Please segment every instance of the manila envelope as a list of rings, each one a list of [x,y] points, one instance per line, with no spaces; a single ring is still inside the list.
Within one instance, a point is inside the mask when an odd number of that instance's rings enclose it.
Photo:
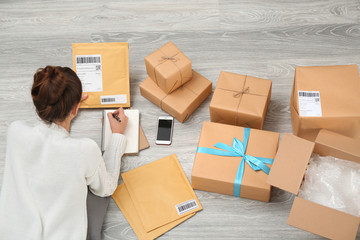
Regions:
[[[128,43],[115,42],[111,43],[72,43],[73,55],[73,68],[82,82],[83,92],[88,94],[88,98],[80,103],[80,108],[107,108],[130,107],[130,95],[129,70]]]
[[[222,71],[220,74],[209,108],[210,112],[210,118],[212,122],[222,123],[253,128],[262,129],[268,106],[270,101],[272,84],[271,80],[258,78]]]
[[[202,153],[196,153],[191,178],[192,186],[195,189],[224,194],[233,195],[234,187],[234,183],[236,176],[242,157],[237,157],[219,156]],[[243,141],[244,128],[236,126],[204,121],[199,140],[198,146],[216,149],[214,146],[216,143],[221,142],[231,146],[234,136],[241,141]],[[271,185],[267,183],[267,179],[268,175],[262,171],[255,171],[245,162],[245,168],[241,186],[240,197],[252,199],[266,202],[270,201],[271,189]],[[251,129],[248,143],[245,154],[250,155],[255,157],[274,158],[277,150],[280,134],[275,132]],[[268,168],[272,166],[267,164]]]
[[[121,183],[117,188],[112,197],[118,206],[132,228],[137,236],[141,240],[149,240],[154,239],[158,237],[176,226],[196,214],[195,213],[189,214],[181,218],[163,226],[153,230],[149,232],[146,232],[142,224],[142,222],[136,210],[125,184]]]
[[[188,215],[203,209],[180,165],[175,154],[173,154],[166,157],[121,174],[125,184],[138,215],[146,232],[148,232],[178,220]]]
[[[359,69],[357,65],[342,65],[338,66],[323,66],[301,67],[296,67],[290,105],[293,133],[297,136],[312,141],[314,141],[320,129],[326,129],[353,138],[360,138],[360,84]],[[302,113],[300,110],[299,102],[300,98],[299,94],[305,91],[309,91],[318,93],[318,98],[302,97]],[[314,101],[309,103],[310,99]]]
[[[192,62],[177,48],[175,44],[170,41],[166,44],[157,50],[146,57],[145,58],[145,63],[148,74],[153,81],[167,94],[172,92],[187,82],[191,80],[192,76]]]
[[[184,122],[200,105],[210,94],[212,91],[212,82],[207,79],[198,73],[193,70],[193,79],[171,93],[167,94],[163,91],[152,81],[150,77],[144,80],[139,86],[141,95],[171,115],[179,121]]]

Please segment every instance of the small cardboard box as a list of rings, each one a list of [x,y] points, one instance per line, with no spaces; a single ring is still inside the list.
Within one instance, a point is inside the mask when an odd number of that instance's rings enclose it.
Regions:
[[[147,72],[151,79],[166,93],[170,93],[172,92],[187,82],[191,80],[192,76],[192,62],[177,48],[175,44],[170,41],[169,42],[146,57],[145,58],[145,63]]]
[[[355,138],[360,138],[360,83],[359,70],[357,65],[346,65],[342,66],[326,66],[296,67],[290,106],[292,122],[293,134],[311,141],[314,141],[320,129],[325,129],[336,132],[343,135]]]
[[[216,122],[253,128],[262,129],[268,106],[270,101],[272,81],[238,74],[223,71],[220,74],[213,97],[210,104],[210,117],[212,122]]]
[[[251,168],[249,164],[244,162],[244,157],[236,156],[222,156],[204,153],[201,150],[201,148],[208,148],[217,149],[213,146],[220,142],[231,146],[235,137],[243,143],[246,138],[244,133],[248,130],[249,132],[247,146],[242,145],[245,150],[245,154],[251,156],[259,158],[274,158],[277,150],[279,138],[279,133],[272,132],[253,129],[247,129],[242,127],[210,122],[204,122],[202,128],[191,176],[192,187],[195,189],[237,196],[240,190],[240,197],[269,202],[271,193],[271,185],[266,182],[267,178],[267,174],[262,171],[256,171]],[[240,186],[235,184],[238,174],[242,174],[241,169],[241,164],[244,164],[243,176]],[[265,164],[269,167],[271,165]]]
[[[110,43],[72,43],[73,57],[73,67],[80,79],[82,83],[83,92],[88,94],[88,98],[80,103],[80,108],[107,108],[130,107],[130,94],[129,71],[129,46],[127,42],[114,42]]]
[[[173,92],[169,94],[167,94],[163,91],[155,84],[150,77],[149,77],[139,85],[141,95],[143,96],[163,110],[167,112],[179,121],[184,122],[199,106],[210,94],[212,91],[212,82],[207,79],[198,73],[193,70],[193,79],[182,86]]]
[[[268,183],[297,195],[303,180],[308,163],[313,152],[323,156],[329,155],[335,157],[359,163],[360,165],[360,141],[326,130],[321,129],[314,143],[290,134],[284,134],[277,153],[270,173],[268,177]],[[355,239],[360,221],[358,217],[306,200],[296,196],[287,223],[292,226],[332,239]]]

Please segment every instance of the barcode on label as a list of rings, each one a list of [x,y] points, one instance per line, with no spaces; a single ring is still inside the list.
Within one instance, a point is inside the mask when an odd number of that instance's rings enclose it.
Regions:
[[[79,64],[97,63],[101,63],[101,59],[100,56],[86,56],[88,57],[82,56],[77,56],[76,59],[76,63]]]
[[[177,211],[179,215],[181,215],[185,213],[190,211],[199,207],[196,200],[194,199],[187,201],[182,203],[175,206]]]
[[[115,102],[116,101],[115,98],[101,98],[101,102],[104,103]]]
[[[112,95],[100,96],[101,105],[102,104],[109,104],[107,105],[116,104],[126,104],[127,102],[127,95],[125,94],[121,94],[117,95]]]
[[[300,91],[298,93],[300,98],[301,97],[318,97],[320,96],[319,92],[310,92]]]

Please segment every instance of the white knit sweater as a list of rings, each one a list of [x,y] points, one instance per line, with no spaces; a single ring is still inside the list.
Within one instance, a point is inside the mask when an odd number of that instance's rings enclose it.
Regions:
[[[49,125],[42,123],[34,127],[29,126],[23,122],[18,121],[11,124],[8,130],[4,176],[0,196],[0,239],[13,240],[27,239],[74,240],[86,239],[87,227],[86,199],[88,185],[93,193],[100,196],[110,196],[116,188],[120,171],[121,160],[126,144],[126,137],[121,134],[113,134],[110,143],[103,156],[97,144],[89,138],[72,138],[64,128],[55,124]]]

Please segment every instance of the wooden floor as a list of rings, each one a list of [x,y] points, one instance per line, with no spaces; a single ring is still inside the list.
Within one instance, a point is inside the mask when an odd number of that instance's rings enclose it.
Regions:
[[[156,120],[163,112],[141,96],[138,86],[146,77],[144,57],[168,41],[173,41],[192,61],[194,69],[212,81],[215,88],[220,71],[224,70],[273,80],[272,97],[264,129],[283,133],[292,131],[289,107],[289,102],[295,66],[311,65],[360,64],[360,1],[314,0],[295,1],[287,0],[196,0],[163,1],[153,0],[133,1],[92,0],[77,1],[1,0],[0,7],[0,189],[4,168],[7,126],[13,121],[21,119],[35,124],[37,120],[30,96],[30,88],[35,70],[46,65],[72,66],[72,55],[71,42],[130,42],[131,103],[133,107],[141,110],[141,123],[152,146],[138,155],[123,158],[122,173],[175,152],[188,178],[190,177],[202,122],[209,119],[209,109],[210,97],[197,109],[185,123],[175,122],[173,144],[169,146],[158,146],[154,145]],[[195,191],[205,210],[164,235],[159,239],[322,239],[318,236],[298,229],[285,224],[293,201],[293,195],[275,188],[270,203],[265,203],[207,192]],[[136,236],[112,199],[103,228],[103,239],[136,239]],[[72,135],[90,137],[100,144],[101,122],[101,110],[82,110],[72,126]]]

